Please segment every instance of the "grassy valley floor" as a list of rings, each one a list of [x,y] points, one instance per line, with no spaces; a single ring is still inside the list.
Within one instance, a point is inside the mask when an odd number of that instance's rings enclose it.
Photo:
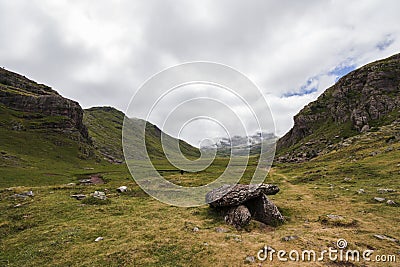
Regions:
[[[124,164],[116,165],[105,161],[85,160],[73,160],[68,153],[63,155],[53,154],[52,146],[41,158],[27,157],[12,144],[8,146],[4,143],[0,164],[0,266],[244,266],[308,266],[399,266],[400,258],[400,209],[398,205],[400,201],[400,144],[391,137],[390,132],[382,128],[381,132],[370,132],[348,140],[335,150],[305,163],[276,164],[264,182],[278,185],[282,190],[276,195],[270,197],[279,208],[288,221],[276,229],[253,221],[246,229],[239,231],[225,224],[222,217],[205,206],[193,208],[178,208],[161,203],[145,194],[135,183]],[[398,263],[358,262],[342,263],[329,261],[305,263],[293,262],[279,262],[275,255],[273,262],[252,260],[263,246],[269,246],[277,250],[314,250],[318,252],[334,246],[339,238],[348,241],[348,249],[363,251],[369,249],[374,251],[372,258],[378,255],[395,255]],[[170,180],[181,185],[196,186],[212,180],[222,173],[228,163],[226,158],[218,158],[207,170],[195,174],[170,171],[162,172]],[[103,202],[89,198],[80,201],[70,197],[74,194],[91,194],[96,190],[106,192],[108,200]],[[79,185],[78,180],[92,176],[102,177],[105,184]],[[242,182],[248,182],[256,165],[256,158],[252,157]],[[168,164],[160,160],[154,165],[163,170],[174,169]],[[116,187],[127,185],[130,191],[124,193],[116,193]],[[34,197],[16,195],[30,190],[34,191]],[[375,197],[385,198],[383,202],[375,201]],[[395,205],[386,204],[388,200],[395,201]],[[103,237],[102,241],[94,242],[97,237]],[[64,144],[67,148],[72,145]]]

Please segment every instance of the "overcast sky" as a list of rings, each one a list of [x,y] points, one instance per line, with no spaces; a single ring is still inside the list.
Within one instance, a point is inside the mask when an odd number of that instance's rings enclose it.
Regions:
[[[270,105],[275,121],[277,135],[282,135],[289,130],[293,123],[292,118],[304,105],[315,99],[340,76],[366,63],[400,52],[400,1],[379,0],[341,1],[284,1],[182,0],[132,1],[128,0],[68,1],[0,0],[0,65],[37,81],[51,86],[64,96],[77,101],[85,108],[103,105],[112,106],[125,111],[133,94],[147,78],[164,69],[180,63],[194,61],[208,61],[221,63],[233,67],[246,75],[259,86]],[[193,137],[194,131],[185,131],[192,136],[181,136],[193,143],[203,138],[204,131],[197,131],[198,136]]]

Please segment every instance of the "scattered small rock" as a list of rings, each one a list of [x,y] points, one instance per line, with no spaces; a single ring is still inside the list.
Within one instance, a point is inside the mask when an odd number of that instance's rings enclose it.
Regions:
[[[367,132],[370,128],[371,127],[367,124],[365,125],[361,128],[361,132],[364,133],[362,132]]]
[[[24,192],[23,194],[29,197],[34,197],[34,195],[33,191],[26,191],[28,192]]]
[[[123,193],[121,192],[126,192],[128,188],[126,187],[128,186],[121,186],[117,188],[117,192]]]
[[[104,239],[103,237],[97,237],[95,240],[95,242],[98,242]]]
[[[95,191],[92,196],[95,198],[97,198],[101,200],[106,200],[107,198],[105,192],[99,191]]]
[[[379,188],[381,189],[377,189],[377,192],[382,194],[385,193],[392,193],[397,191],[395,189],[385,188]]]
[[[352,181],[352,178],[347,177],[343,179],[345,180],[343,181],[347,182]]]
[[[76,186],[76,183],[70,182],[72,183],[68,183],[67,186]]]
[[[73,194],[75,195],[71,195],[71,197],[77,199],[77,200],[81,200],[87,197],[86,195],[82,194]]]
[[[198,232],[199,230],[199,228],[197,227],[195,227],[191,230],[194,232]]]
[[[387,200],[386,204],[387,203],[389,205],[397,205],[395,204],[397,203],[392,200]]]
[[[378,197],[374,197],[374,200],[378,202],[383,202],[387,199],[379,197]]]
[[[282,238],[282,241],[289,241],[298,239],[298,236],[286,236]]]
[[[92,184],[91,179],[82,179],[78,181],[80,182],[79,183],[84,185],[88,185]]]
[[[234,241],[238,242],[242,242],[242,239],[240,237],[236,237],[235,236]]]
[[[359,194],[365,194],[365,190],[364,189],[360,189],[356,192]]]
[[[385,149],[385,152],[389,152],[393,151],[393,147],[389,147]]]
[[[222,227],[219,227],[215,228],[215,231],[218,233],[225,233],[229,232],[229,230]]]
[[[16,197],[25,198],[30,197],[34,197],[34,195],[33,191],[28,191],[18,194],[13,195]]]
[[[374,237],[381,240],[385,240],[393,242],[399,242],[399,240],[391,237],[385,236],[387,235],[375,234]]]
[[[255,257],[253,256],[248,256],[250,255],[246,256],[245,261],[245,263],[254,263],[255,261]]]
[[[344,218],[342,216],[330,214],[326,216],[328,217],[328,218],[332,220],[344,220]]]
[[[241,236],[240,235],[232,234],[227,234],[225,238],[229,240],[230,239],[232,239],[237,242],[242,242]]]
[[[330,214],[319,218],[319,222],[320,220],[321,224],[330,226],[349,227],[353,227],[357,226],[358,223],[357,220],[350,218],[345,218],[345,217],[338,215]]]

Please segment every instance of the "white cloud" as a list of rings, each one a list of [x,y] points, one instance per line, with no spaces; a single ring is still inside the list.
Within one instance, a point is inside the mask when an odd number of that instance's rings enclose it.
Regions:
[[[79,101],[83,107],[110,105],[125,110],[132,93],[150,76],[172,65],[193,60],[213,61],[232,66],[247,75],[256,82],[267,97],[274,115],[278,135],[284,134],[292,126],[292,118],[304,105],[318,97],[326,87],[332,85],[336,77],[330,72],[338,66],[360,65],[400,52],[400,17],[398,13],[400,2],[395,0],[321,1],[222,1],[170,0],[129,1],[125,0],[105,1],[50,1],[0,0],[0,56],[2,66],[23,74],[37,81],[51,85],[63,95]],[[311,77],[317,91],[310,94],[287,97],[281,97],[288,93],[299,92]],[[199,139],[203,138],[199,132]]]

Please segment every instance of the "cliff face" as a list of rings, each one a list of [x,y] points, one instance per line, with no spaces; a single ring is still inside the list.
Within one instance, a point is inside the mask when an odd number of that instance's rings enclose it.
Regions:
[[[400,103],[400,53],[388,58],[371,63],[356,70],[343,77],[333,86],[327,89],[319,98],[302,109],[294,118],[294,127],[278,141],[277,149],[282,161],[303,161],[318,155],[325,147],[350,136],[387,124],[398,118]]]
[[[0,103],[11,109],[27,112],[41,114],[47,116],[61,116],[68,119],[63,120],[58,123],[46,124],[46,127],[57,128],[68,131],[74,130],[78,130],[80,134],[84,139],[88,140],[89,137],[87,129],[83,123],[83,110],[77,102],[67,99],[61,96],[55,91],[49,87],[32,81],[21,75],[8,71],[4,69],[0,69]]]

